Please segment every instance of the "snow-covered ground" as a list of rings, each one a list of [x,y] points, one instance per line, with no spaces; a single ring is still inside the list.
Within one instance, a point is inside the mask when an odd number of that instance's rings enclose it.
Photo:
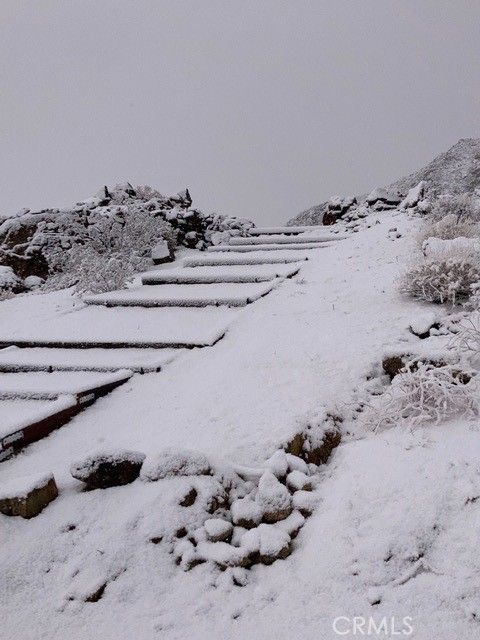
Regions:
[[[247,573],[242,587],[234,583],[230,570],[222,572],[205,563],[185,573],[162,545],[148,541],[177,517],[177,496],[188,487],[188,478],[165,479],[160,482],[137,481],[125,487],[85,492],[69,473],[70,464],[95,449],[127,449],[152,455],[167,447],[196,450],[227,464],[260,467],[275,450],[311,424],[321,422],[327,412],[347,413],[355,401],[355,392],[386,352],[399,346],[414,348],[420,341],[408,328],[429,306],[402,299],[395,282],[416,250],[417,220],[396,212],[377,215],[378,223],[318,250],[310,250],[300,272],[251,305],[239,309],[79,309],[68,293],[20,297],[0,304],[1,340],[5,337],[74,332],[120,336],[138,328],[139,312],[149,314],[145,331],[152,340],[157,331],[168,337],[210,339],[226,330],[225,336],[211,347],[183,351],[159,373],[137,375],[56,432],[0,465],[0,484],[9,478],[53,471],[61,496],[32,521],[1,517],[0,607],[4,637],[36,640],[40,638],[181,639],[263,638],[328,640],[337,637],[332,627],[335,617],[373,616],[377,620],[410,617],[415,638],[425,640],[480,637],[478,542],[480,527],[480,446],[477,425],[463,421],[410,431],[400,427],[374,434],[346,422],[343,441],[321,473],[315,491],[319,504],[295,540],[292,555],[269,566],[256,566]],[[108,583],[98,602],[85,602],[85,596]],[[98,312],[105,319],[101,333],[94,327]],[[114,324],[121,314],[128,319],[120,329]],[[208,493],[208,476],[196,479]],[[168,320],[156,324],[159,313]]]

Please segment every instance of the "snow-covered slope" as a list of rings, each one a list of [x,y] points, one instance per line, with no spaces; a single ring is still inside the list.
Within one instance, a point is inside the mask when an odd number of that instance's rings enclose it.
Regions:
[[[31,522],[0,516],[1,547],[0,608],[4,637],[24,640],[101,638],[107,640],[265,638],[321,640],[335,639],[334,620],[343,615],[343,630],[353,616],[396,619],[397,630],[408,617],[418,640],[441,640],[478,637],[480,566],[477,555],[480,483],[478,425],[460,420],[438,427],[370,432],[351,419],[360,394],[387,351],[400,347],[409,351],[425,344],[408,327],[429,306],[403,300],[396,287],[397,278],[416,249],[417,221],[401,211],[368,216],[359,232],[320,250],[311,250],[298,275],[283,282],[266,297],[241,310],[218,310],[214,320],[224,322],[227,334],[212,347],[184,351],[159,374],[138,375],[53,434],[0,465],[0,485],[10,478],[53,471],[60,491],[59,497]],[[70,465],[94,449],[129,449],[153,456],[166,447],[195,450],[227,468],[262,469],[268,457],[302,430],[315,430],[328,413],[344,415],[343,442],[314,479],[317,507],[296,538],[290,558],[239,573],[217,570],[210,562],[184,572],[158,532],[173,527],[179,531],[198,516],[197,506],[179,507],[179,499],[192,488],[192,478],[167,478],[155,483],[142,481],[106,490],[86,491],[70,476]],[[68,294],[19,298],[1,304],[2,327],[20,332],[29,325],[24,313],[29,303],[31,331],[85,313],[72,307]],[[209,321],[204,309],[188,310],[190,326],[198,331],[195,318]],[[208,492],[212,476],[195,477],[196,492]],[[186,310],[165,310],[172,326]]]
[[[471,192],[480,187],[480,139],[466,138],[460,140],[448,150],[437,157],[424,167],[398,180],[386,188],[390,190],[399,190],[403,195],[422,181],[426,181],[429,189],[433,194]],[[288,225],[310,225],[321,224],[328,202],[326,201],[310,208],[298,214],[289,221]]]

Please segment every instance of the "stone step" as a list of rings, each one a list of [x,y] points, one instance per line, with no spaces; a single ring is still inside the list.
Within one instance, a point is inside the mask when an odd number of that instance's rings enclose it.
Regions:
[[[112,307],[192,307],[220,306],[237,307],[245,306],[269,293],[275,285],[275,281],[268,282],[230,285],[224,283],[203,285],[195,285],[186,284],[181,286],[168,284],[145,286],[84,297],[84,302],[90,305],[102,305]]]
[[[281,264],[277,265],[259,265],[249,266],[239,265],[216,267],[199,267],[192,271],[187,269],[155,271],[149,272],[142,276],[142,284],[147,285],[174,284],[205,284],[228,283],[247,283],[264,282],[280,278],[291,277],[299,272],[299,265]]]
[[[182,350],[166,349],[73,349],[26,348],[11,347],[0,350],[0,372],[57,371],[115,371],[119,369],[128,369],[137,373],[159,372],[163,366],[170,363]]]
[[[101,306],[87,306],[73,312],[63,314],[55,318],[37,322],[34,326],[7,331],[0,329],[0,346],[68,348],[94,348],[111,349],[150,348],[155,349],[172,348],[177,349],[210,346],[222,338],[228,325],[235,315],[235,311],[226,308],[184,309],[106,308]]]
[[[325,242],[320,242],[305,243],[279,244],[258,244],[240,245],[236,246],[232,245],[221,245],[211,246],[207,248],[207,251],[212,253],[219,252],[230,252],[234,251],[239,252],[264,251],[291,250],[299,251],[322,248],[332,246]]]
[[[275,235],[269,236],[247,237],[231,237],[228,244],[234,246],[253,245],[262,245],[281,244],[290,245],[295,244],[322,243],[332,241],[345,239],[346,236],[338,234],[324,234],[315,236],[303,235],[299,238],[294,238]]]
[[[56,372],[0,373],[0,399],[21,399],[44,400],[54,399],[64,395],[74,396],[79,404],[92,401],[128,380],[133,375],[132,371],[124,369],[111,373],[103,373],[82,371],[66,372]]]
[[[191,268],[205,267],[243,265],[265,265],[298,263],[309,259],[305,254],[292,254],[288,252],[272,254],[271,252],[268,254],[258,252],[247,256],[241,255],[210,255],[190,256],[183,259],[183,266]]]
[[[254,236],[261,235],[280,234],[291,235],[295,235],[311,231],[316,228],[321,228],[323,227],[307,226],[294,226],[288,227],[281,226],[277,227],[257,227],[249,229],[249,235]]]

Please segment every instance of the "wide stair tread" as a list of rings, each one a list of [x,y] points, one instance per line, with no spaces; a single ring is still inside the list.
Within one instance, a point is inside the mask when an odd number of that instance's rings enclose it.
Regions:
[[[126,290],[122,290],[85,297],[84,301],[88,304],[95,305],[119,306],[154,307],[191,307],[224,306],[237,307],[244,306],[256,300],[270,292],[276,281],[258,283],[236,284],[184,285],[159,285],[143,286]]]
[[[275,265],[237,265],[217,267],[213,266],[199,267],[193,271],[186,269],[154,271],[143,274],[142,279],[143,285],[168,284],[205,284],[228,283],[248,283],[265,282],[280,278],[293,277],[299,270],[299,264],[281,264]]]
[[[178,355],[182,353],[182,350],[166,349],[74,349],[25,348],[11,347],[0,350],[0,372],[57,371],[115,371],[119,369],[128,369],[138,373],[158,372]]]
[[[259,265],[289,264],[308,260],[308,256],[304,254],[293,254],[287,251],[285,253],[261,252],[256,252],[249,255],[228,255],[225,253],[217,255],[212,254],[208,255],[190,256],[183,259],[183,266],[193,268],[209,266]]]

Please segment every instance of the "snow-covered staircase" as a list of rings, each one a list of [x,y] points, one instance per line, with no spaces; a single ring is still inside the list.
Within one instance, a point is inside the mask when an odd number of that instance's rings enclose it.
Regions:
[[[249,238],[232,237],[228,245],[210,247],[208,253],[185,258],[181,269],[155,270],[142,274],[142,286],[84,297],[85,307],[22,331],[0,332],[0,421],[3,417],[0,433],[0,461],[64,424],[85,407],[131,378],[134,373],[159,372],[186,349],[211,346],[223,338],[238,307],[243,307],[267,295],[284,280],[297,274],[311,250],[332,246],[330,241],[343,239],[336,234],[308,235],[311,227],[273,227],[251,230]]]

